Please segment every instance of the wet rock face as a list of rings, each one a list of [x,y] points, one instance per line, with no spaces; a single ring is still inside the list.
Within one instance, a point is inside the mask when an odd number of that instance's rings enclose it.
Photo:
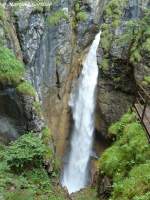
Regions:
[[[1,90],[0,93],[0,142],[4,142],[6,143],[17,138],[19,136],[18,132],[20,132],[20,134],[25,130],[25,126],[26,126],[24,117],[22,113],[22,110],[19,104],[19,100],[17,103],[16,100],[16,94],[13,88],[8,88],[4,90]]]
[[[0,142],[2,142],[7,143],[15,139],[26,132],[32,131],[36,132],[40,132],[42,128],[44,125],[43,121],[39,118],[33,109],[33,103],[34,99],[31,97],[26,97],[21,95],[16,92],[15,88],[11,87],[0,88]]]
[[[68,1],[64,0],[59,2],[51,7],[49,11],[40,12],[36,11],[36,13],[33,8],[27,8],[23,10],[18,10],[15,14],[17,18],[16,25],[18,32],[19,39],[23,53],[23,60],[25,61],[27,70],[27,77],[31,80],[37,91],[43,106],[43,110],[45,118],[54,136],[56,143],[56,149],[59,155],[63,155],[64,149],[67,141],[71,123],[70,121],[71,115],[68,103],[73,84],[78,77],[82,66],[81,65],[82,60],[85,53],[85,48],[89,47],[98,30],[96,24],[98,24],[100,18],[101,12],[95,12],[99,7],[103,7],[105,0],[100,0],[95,3],[95,1],[85,0],[82,2],[81,9],[86,13],[87,17],[86,21],[78,21],[75,29],[72,24],[75,17],[75,5],[76,1]],[[55,24],[49,24],[47,18],[51,19],[55,13],[61,10],[65,11],[66,19],[61,19]]]

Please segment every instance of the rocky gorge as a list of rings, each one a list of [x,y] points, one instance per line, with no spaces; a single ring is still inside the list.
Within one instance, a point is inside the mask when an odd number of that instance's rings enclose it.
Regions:
[[[129,143],[126,137],[123,141],[117,138],[116,133],[124,135],[123,127],[130,125],[130,122],[135,123],[136,119],[132,114],[125,119],[120,117],[128,112],[133,102],[135,96],[137,84],[142,85],[149,94],[150,92],[150,68],[149,64],[150,54],[150,0],[144,0],[42,0],[33,0],[29,1],[15,0],[1,0],[0,11],[0,143],[7,145],[12,141],[24,137],[24,133],[29,133],[29,140],[34,141],[39,137],[43,139],[46,146],[50,149],[44,158],[44,165],[49,176],[58,181],[67,151],[69,147],[73,122],[72,113],[68,103],[70,98],[71,93],[75,88],[83,67],[83,62],[96,35],[100,30],[102,31],[101,38],[97,52],[97,57],[99,69],[99,74],[96,95],[96,99],[94,141],[93,149],[97,155],[92,160],[92,186],[97,189],[97,197],[93,196],[90,200],[99,199],[128,200],[149,200],[150,188],[145,184],[146,189],[137,196],[131,195],[131,197],[125,194],[118,196],[121,192],[120,185],[118,186],[120,193],[116,190],[112,191],[112,187],[113,183],[118,184],[116,172],[116,168],[110,169],[113,164],[113,159],[124,164],[126,160],[134,164],[143,164],[147,174],[149,175],[148,167],[149,165],[149,147],[143,136],[141,136],[143,143],[136,144],[140,149],[142,145],[147,149],[136,153],[131,147],[130,149],[134,154],[134,158],[138,154],[144,155],[147,162],[126,157],[124,152],[122,158],[116,156],[118,152],[113,149],[110,153],[113,158],[109,160],[109,155],[103,151],[112,143],[112,134],[120,142],[122,146]],[[63,197],[54,197],[49,194],[38,197],[36,190],[36,194],[30,194],[26,199],[66,199],[70,198],[75,199],[89,199],[81,190],[81,197],[75,196],[70,197],[63,191],[61,191]],[[116,163],[116,167],[126,175],[128,173],[123,168],[133,169],[127,165],[119,167]],[[117,122],[120,118],[124,121],[115,130],[111,125]],[[40,192],[48,185],[48,178],[44,170],[44,185]],[[142,130],[136,125],[130,132],[141,130],[140,135]],[[22,144],[21,141],[28,144],[28,140],[22,138],[17,145]],[[44,150],[39,148],[39,157],[42,158]],[[10,187],[8,191],[15,191],[18,185]],[[32,159],[36,160],[34,156],[30,160],[30,166],[34,167]],[[15,155],[13,162],[20,162],[20,154],[15,161]],[[16,197],[3,197],[3,199],[16,199]],[[29,166],[23,163],[22,165],[29,170]],[[53,193],[59,193],[60,189],[57,188]],[[102,157],[102,161],[97,161],[98,156]],[[12,170],[19,167],[11,165]],[[42,146],[38,140],[34,142],[38,144]],[[13,155],[10,147],[9,154]],[[148,196],[142,197],[144,192]],[[29,181],[32,188],[34,184]],[[18,200],[24,199],[22,195]],[[35,134],[37,138],[31,138]],[[140,142],[140,136],[137,141]],[[115,146],[115,149],[120,148]]]

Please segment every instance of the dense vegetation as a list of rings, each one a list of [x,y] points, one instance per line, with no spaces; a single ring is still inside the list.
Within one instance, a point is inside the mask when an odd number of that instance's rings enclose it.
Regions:
[[[17,60],[12,52],[12,51],[7,48],[0,46],[0,82],[3,83],[7,83],[12,84],[10,83],[17,84],[18,84],[23,76],[25,71],[24,68],[23,64],[18,60]]]
[[[32,200],[37,199],[44,200],[48,199],[49,200],[64,200],[64,195],[61,190],[55,188],[55,184],[57,173],[56,165],[54,165],[55,161],[54,159],[52,150],[48,146],[44,144],[41,138],[34,133],[29,133],[22,136],[17,140],[13,142],[8,146],[0,146],[0,161],[1,159],[0,166],[0,198],[7,200]],[[52,171],[48,174],[44,167],[45,157],[47,157],[47,153],[49,155],[49,159],[52,166],[51,165]]]
[[[112,189],[110,200],[130,200],[128,199],[137,200],[146,200],[150,199],[150,148],[145,132],[140,124],[136,119],[134,113],[127,113],[122,117],[120,121],[112,125],[109,129],[109,134],[116,139],[116,140],[112,146],[104,152],[99,162],[100,169],[102,176],[106,175],[108,177],[112,180],[113,184]]]

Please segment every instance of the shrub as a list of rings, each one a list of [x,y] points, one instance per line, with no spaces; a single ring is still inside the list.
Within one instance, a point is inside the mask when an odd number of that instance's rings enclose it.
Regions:
[[[123,162],[124,157],[127,156],[124,152],[120,151],[120,150],[119,146],[113,146],[111,147],[107,150],[103,154],[100,160],[100,168],[103,174],[104,173],[108,175],[106,176],[112,177],[116,176],[116,174],[120,173],[126,166],[126,162]]]
[[[131,123],[132,122],[136,121],[136,118],[135,113],[127,113],[120,119],[121,120],[113,124],[109,127],[108,132],[110,136],[114,136],[118,137],[119,140],[120,136],[121,135],[123,134],[123,130],[127,124]]]
[[[133,168],[129,174],[129,176],[123,180],[120,181],[114,184],[114,190],[112,194],[112,199],[114,200],[118,200],[123,199],[121,200],[134,199],[140,199],[142,195],[143,197],[141,198],[145,198],[149,196],[150,196],[150,163],[145,163],[147,164],[142,164]]]
[[[44,158],[45,153],[46,155],[47,150],[46,146],[42,143],[42,141],[38,136],[38,135],[31,133],[29,133],[22,136],[17,140],[16,141],[11,143],[7,150],[6,154],[6,158],[8,165],[12,170],[20,172],[22,170],[27,168],[38,167],[42,165]]]
[[[62,190],[57,187],[55,188],[54,184],[56,180],[54,178],[52,173],[50,178],[42,163],[45,156],[45,151],[47,154],[47,147],[43,144],[41,139],[36,135],[32,133],[23,135],[14,142],[10,143],[8,147],[0,145],[0,199],[21,200],[31,200],[38,199],[43,200],[47,199],[52,200],[64,200],[64,194]],[[53,161],[50,156],[49,158],[51,160],[50,164],[55,162],[53,158]]]
[[[24,67],[22,63],[18,60],[16,58],[12,52],[12,51],[7,48],[1,47],[0,48],[0,82],[3,83],[11,83],[15,84],[19,83],[24,74]]]
[[[74,5],[74,15],[72,21],[72,27],[73,27],[75,31],[77,31],[76,29],[78,25],[79,22],[85,22],[87,20],[88,16],[86,11],[85,10],[83,6],[84,6],[83,2],[81,1],[75,0]]]
[[[136,119],[134,113],[126,113],[121,119],[121,120],[114,124],[108,129],[111,134],[116,136],[116,140],[113,145],[104,152],[99,161],[99,165],[101,173],[109,177],[113,180],[113,188],[111,200],[121,200],[119,199],[125,200],[132,199],[136,200],[141,198],[142,199],[147,200],[149,196],[150,186],[150,149],[146,135],[145,131],[144,131],[142,126]]]

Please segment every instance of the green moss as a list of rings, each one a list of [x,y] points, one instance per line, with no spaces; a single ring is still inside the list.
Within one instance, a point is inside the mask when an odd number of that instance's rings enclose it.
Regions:
[[[16,87],[18,88],[16,88],[18,92],[24,95],[31,96],[35,97],[36,95],[35,89],[33,87],[29,82],[26,81],[21,83]]]
[[[2,47],[0,47],[0,81],[1,83],[12,84],[18,84],[23,76],[25,71],[24,68],[23,64],[18,60],[16,58],[12,52],[12,51],[6,48]]]
[[[54,12],[52,15],[47,18],[47,19],[49,26],[55,26],[59,24],[61,20],[65,19],[66,21],[68,18],[64,11],[63,10],[59,10],[59,11]]]

